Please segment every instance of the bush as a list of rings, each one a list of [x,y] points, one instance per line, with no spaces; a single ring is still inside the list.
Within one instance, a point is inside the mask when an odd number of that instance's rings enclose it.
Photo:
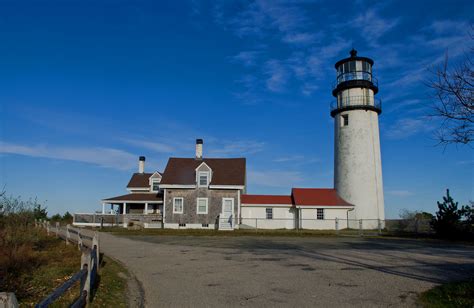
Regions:
[[[37,265],[40,261],[34,251],[35,246],[40,245],[39,234],[33,229],[35,217],[44,217],[46,214],[46,208],[39,204],[36,199],[24,201],[19,197],[7,197],[5,192],[0,194],[0,289],[4,289],[4,284],[8,281],[8,277],[13,277],[21,271],[25,271]]]

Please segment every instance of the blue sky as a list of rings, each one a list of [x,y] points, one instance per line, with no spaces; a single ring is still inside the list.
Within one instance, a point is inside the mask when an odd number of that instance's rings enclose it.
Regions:
[[[447,51],[452,64],[460,61],[472,42],[468,35],[474,10],[473,1],[256,1],[203,1],[13,1],[0,1],[0,183],[11,194],[45,201],[50,212],[87,212],[99,209],[100,199],[126,193],[125,187],[140,155],[147,156],[146,171],[163,170],[169,156],[193,157],[195,138],[204,138],[204,155],[208,157],[247,157],[248,192],[288,194],[292,187],[333,187],[333,121],[329,114],[332,85],[335,79],[334,62],[347,56],[352,47],[375,61],[374,72],[378,78],[383,109],[380,119],[386,217],[397,217],[400,209],[434,211],[446,188],[450,188],[454,198],[462,203],[473,199],[474,150],[466,146],[434,147],[433,132],[439,125],[438,120],[428,118],[430,94],[424,83],[430,76],[429,69],[442,63]]]

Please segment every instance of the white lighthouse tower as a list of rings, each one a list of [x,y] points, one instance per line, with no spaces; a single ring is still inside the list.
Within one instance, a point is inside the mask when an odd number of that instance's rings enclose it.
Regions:
[[[334,173],[334,186],[340,196],[347,201],[355,205],[354,210],[349,212],[349,219],[363,219],[363,228],[377,228],[380,220],[384,220],[384,202],[380,145],[378,116],[381,112],[381,102],[373,96],[378,93],[378,84],[372,73],[373,59],[357,56],[357,51],[352,48],[349,58],[342,59],[335,64],[337,72],[337,82],[332,93],[336,100],[331,107],[331,115],[335,120],[335,150]],[[352,221],[349,226],[354,228],[358,222]]]

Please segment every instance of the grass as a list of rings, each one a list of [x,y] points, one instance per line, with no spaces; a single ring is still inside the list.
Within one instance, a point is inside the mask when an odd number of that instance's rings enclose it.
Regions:
[[[267,230],[260,229],[258,230],[236,229],[232,231],[205,230],[201,229],[152,229],[130,230],[120,227],[110,227],[101,229],[101,232],[109,232],[116,235],[138,236],[149,235],[178,236],[228,236],[232,237],[245,236],[292,236],[301,237],[324,236],[334,236],[339,235],[333,230],[289,230],[285,229]],[[339,234],[354,235],[359,235],[358,230],[341,230]],[[376,230],[375,232],[370,231],[370,234],[376,234]]]
[[[427,308],[448,307],[474,307],[474,278],[470,278],[472,279],[466,281],[458,282],[447,283],[433,288],[427,291],[422,293],[419,297],[419,301],[422,306]]]
[[[127,283],[126,279],[129,275],[126,269],[119,263],[110,258],[104,256],[101,263],[99,286],[92,302],[91,307],[127,307]]]
[[[0,279],[0,287],[2,291],[14,292],[21,307],[32,307],[43,299],[80,269],[81,253],[75,244],[66,245],[64,240],[58,239],[53,236],[48,236],[44,230],[34,229],[30,230],[35,239],[31,249],[24,252],[28,254],[29,267],[24,262],[21,266],[11,267],[6,272],[4,279]],[[103,256],[99,273],[99,284],[91,307],[126,307],[127,280],[128,272],[120,263]],[[79,296],[79,281],[72,287],[49,307],[63,307],[68,306]]]

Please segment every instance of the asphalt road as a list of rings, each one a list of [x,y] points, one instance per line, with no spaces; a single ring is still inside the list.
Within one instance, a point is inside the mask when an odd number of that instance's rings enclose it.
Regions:
[[[426,290],[440,283],[474,276],[474,247],[449,244],[433,241],[337,237],[289,238],[255,237],[198,237],[176,236],[136,236],[127,238],[101,233],[101,250],[124,263],[143,285],[146,307],[234,307],[238,306],[261,307],[363,307],[414,306],[417,293]]]

